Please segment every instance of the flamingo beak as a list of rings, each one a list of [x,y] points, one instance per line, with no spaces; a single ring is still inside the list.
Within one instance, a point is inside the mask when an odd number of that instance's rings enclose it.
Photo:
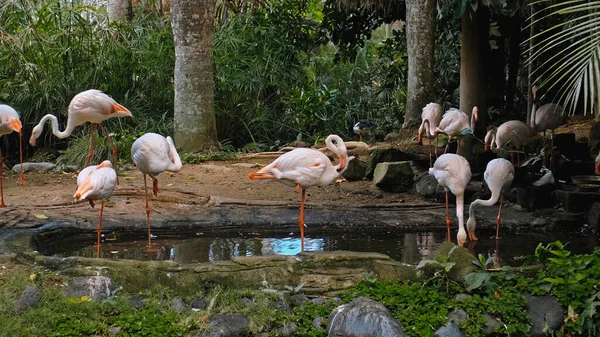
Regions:
[[[486,144],[484,146],[484,151],[488,152],[487,151],[489,150],[489,146],[490,145]]]
[[[21,131],[22,126],[21,122],[17,119],[12,119],[10,122],[10,123],[12,127],[15,132],[20,133]]]
[[[596,175],[600,175],[600,164],[598,163],[596,163],[595,166],[595,173]]]
[[[340,156],[340,161],[338,165],[337,170],[339,172],[345,168],[346,164],[346,157],[347,156],[344,155]]]
[[[36,146],[36,138],[34,134],[32,134],[30,138],[29,142],[31,146]]]

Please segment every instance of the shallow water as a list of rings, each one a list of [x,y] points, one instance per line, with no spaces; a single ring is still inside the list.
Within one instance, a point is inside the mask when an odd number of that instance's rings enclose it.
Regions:
[[[102,236],[101,257],[116,259],[157,260],[172,260],[179,263],[191,263],[226,260],[239,256],[284,255],[294,255],[300,252],[300,240],[296,233],[279,236],[270,234],[263,236],[257,233],[221,236],[217,237],[196,233],[173,235],[162,233],[151,241],[157,249],[151,253],[146,249],[147,237],[139,236],[135,237],[117,233],[107,233]],[[392,232],[366,233],[346,232],[344,233],[323,233],[319,235],[310,235],[305,238],[305,251],[326,251],[345,250],[383,253],[396,260],[413,264],[419,261],[446,240],[445,232],[400,233]],[[567,249],[579,254],[592,252],[595,246],[600,245],[600,239],[596,236],[582,236],[578,234],[560,233],[531,233],[507,234],[498,241],[492,238],[494,232],[478,231],[479,241],[466,245],[475,255],[482,254],[486,257],[498,249],[502,265],[521,265],[521,257],[533,254],[538,243],[546,244],[557,240],[568,244]],[[72,237],[37,248],[41,254],[64,257],[73,256],[96,257],[96,234]]]

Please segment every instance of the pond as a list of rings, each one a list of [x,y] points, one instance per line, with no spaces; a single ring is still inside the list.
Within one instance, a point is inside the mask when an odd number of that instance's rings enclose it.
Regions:
[[[123,233],[107,233],[102,235],[101,258],[147,260],[172,260],[180,264],[227,260],[238,256],[285,255],[294,255],[300,252],[300,240],[296,232],[285,235],[262,234],[258,232],[220,235],[216,236],[193,232],[161,233],[151,241],[157,249],[150,252],[146,249],[147,237]],[[353,232],[312,234],[305,237],[305,251],[326,251],[345,250],[383,253],[396,260],[412,264],[417,263],[446,240],[445,232],[392,232],[380,231],[375,233]],[[588,236],[572,233],[507,233],[499,240],[493,239],[494,231],[478,230],[479,242],[467,243],[469,249],[476,255],[482,254],[486,257],[498,248],[502,265],[521,265],[521,257],[533,254],[538,243],[546,244],[558,240],[567,244],[567,248],[574,253],[590,253],[600,243],[600,239],[594,235]],[[47,243],[35,248],[43,255],[66,257],[71,256],[96,257],[96,234],[69,237],[58,242]]]

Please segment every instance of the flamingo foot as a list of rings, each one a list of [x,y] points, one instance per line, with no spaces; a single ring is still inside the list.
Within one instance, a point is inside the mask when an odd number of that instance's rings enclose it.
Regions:
[[[0,204],[0,208],[3,208],[8,206],[3,202],[1,203]]]
[[[470,240],[474,241],[478,241],[478,239],[476,235],[475,236],[475,232],[474,229],[469,229],[468,232]]]
[[[21,186],[25,186],[25,182],[24,173],[21,171],[20,173],[19,182]]]
[[[158,180],[155,178],[153,178],[153,193],[155,197],[157,196],[158,192]]]

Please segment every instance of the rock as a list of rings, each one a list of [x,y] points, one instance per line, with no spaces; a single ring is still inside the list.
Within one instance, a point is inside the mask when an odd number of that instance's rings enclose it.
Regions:
[[[467,313],[462,309],[458,309],[448,314],[447,319],[449,321],[455,321],[459,326],[466,318],[467,320]]]
[[[366,162],[357,158],[354,158],[347,163],[348,167],[346,171],[344,172],[343,177],[350,181],[355,181],[363,179],[365,176],[367,166]]]
[[[30,308],[34,307],[38,304],[41,297],[42,289],[36,286],[27,286],[18,298],[14,303],[14,307],[17,313],[22,314]]]
[[[83,296],[87,296],[96,301],[112,297],[115,288],[114,284],[110,278],[103,276],[82,276],[80,277],[76,277],[70,280],[67,287],[63,290],[65,297],[80,298]]]
[[[331,297],[331,301],[332,301],[337,304],[344,302],[340,299],[342,298],[337,297],[333,297],[332,299]]]
[[[24,162],[23,165],[23,172],[43,172],[53,170],[56,166],[54,163],[44,162],[37,163],[33,162]],[[12,171],[17,173],[21,171],[21,164],[17,164],[12,167]]]
[[[292,296],[291,297],[291,302],[294,307],[301,306],[304,302],[308,302],[310,301],[308,297],[306,295],[300,294],[296,294]]]
[[[595,233],[599,233],[600,231],[600,202],[595,202],[590,208],[587,214],[587,220],[588,224],[593,232]]]
[[[502,326],[501,322],[497,320],[497,318],[492,315],[485,313],[482,315],[486,320],[486,322],[482,331],[485,335],[493,335],[498,327]]]
[[[600,151],[600,123],[594,121],[590,130],[589,139],[590,152],[595,155]]]
[[[428,198],[433,198],[436,196],[436,192],[438,185],[438,183],[434,176],[430,175],[427,173],[423,173],[420,178],[417,182],[415,186],[417,193],[423,197]]]
[[[558,204],[563,206],[565,211],[574,213],[583,212],[589,211],[593,204],[600,201],[600,194],[591,192],[584,192],[568,191],[558,190],[554,192]]]
[[[134,294],[134,295],[126,301],[134,308],[144,308],[145,306],[143,297],[137,294]]]
[[[394,192],[403,192],[408,190],[411,188],[414,181],[414,175],[409,161],[403,161],[399,162],[384,162],[377,164],[373,176],[373,184],[382,190]]]
[[[195,311],[205,310],[208,306],[208,302],[203,298],[197,298],[193,300],[192,299],[191,306],[192,310]],[[243,297],[242,301],[244,299]]]
[[[367,160],[367,167],[365,175],[368,179],[372,178],[377,164],[384,162],[388,162],[407,161],[412,159],[410,155],[400,150],[393,148],[376,148],[371,155]]]
[[[458,282],[462,282],[467,274],[476,270],[476,268],[472,263],[475,259],[474,255],[470,253],[467,249],[457,246],[451,242],[445,241],[426,258],[430,260],[444,261],[438,257],[443,256],[447,257],[447,261],[455,263],[450,270],[447,275],[451,279]],[[424,267],[424,272],[427,273],[433,272]],[[448,253],[452,250],[451,254]]]
[[[206,334],[197,335],[197,337],[242,337],[247,335],[249,328],[249,319],[243,315],[238,313],[230,313],[226,314],[220,314],[209,317],[210,329]]]
[[[291,306],[281,299],[280,299],[273,303],[274,308],[284,312],[291,313],[292,311],[292,310]]]
[[[329,317],[327,329],[328,333],[328,337],[401,337],[405,336],[402,325],[397,319],[393,317],[388,309],[380,303],[364,297],[359,297],[350,303],[342,305],[333,310]]]
[[[447,326],[440,327],[440,328],[435,331],[434,336],[437,337],[465,337],[464,331],[463,333],[458,326],[458,323],[454,321],[449,321],[447,325]]]
[[[297,328],[297,325],[293,322],[287,321],[283,326],[278,329],[277,330],[277,336],[281,336],[284,337],[289,336],[293,336]]]
[[[230,165],[232,166],[230,167],[248,168],[258,168],[260,165],[256,163],[235,163]]]
[[[318,304],[317,305],[326,303],[326,300],[322,297],[316,297],[318,298],[314,298],[310,301],[314,304]]]
[[[546,330],[549,328],[551,332],[555,331],[561,327],[564,317],[564,310],[554,296],[534,296],[526,294],[524,296],[527,302],[527,310],[529,315],[533,321],[533,325],[531,329],[531,337],[540,337],[547,336]]]
[[[391,143],[393,143],[399,140],[397,139],[400,139],[400,134],[399,134],[395,132],[393,132],[386,134],[386,136],[384,138],[384,142]]]
[[[505,194],[506,199],[517,204],[526,209],[532,210],[535,209],[549,208],[553,207],[555,203],[552,193],[554,190],[554,185],[546,185],[538,187],[534,186],[517,187],[510,189]]]
[[[246,297],[242,297],[240,301],[242,306],[248,308],[253,306],[254,305],[254,301],[250,298]]]
[[[176,297],[172,299],[172,305],[175,311],[180,314],[186,314],[188,313],[190,309],[185,303],[182,298]]]
[[[318,316],[320,317],[316,317],[312,322],[312,325],[315,330],[324,330],[323,325],[322,327],[323,320],[324,322],[324,317]]]

